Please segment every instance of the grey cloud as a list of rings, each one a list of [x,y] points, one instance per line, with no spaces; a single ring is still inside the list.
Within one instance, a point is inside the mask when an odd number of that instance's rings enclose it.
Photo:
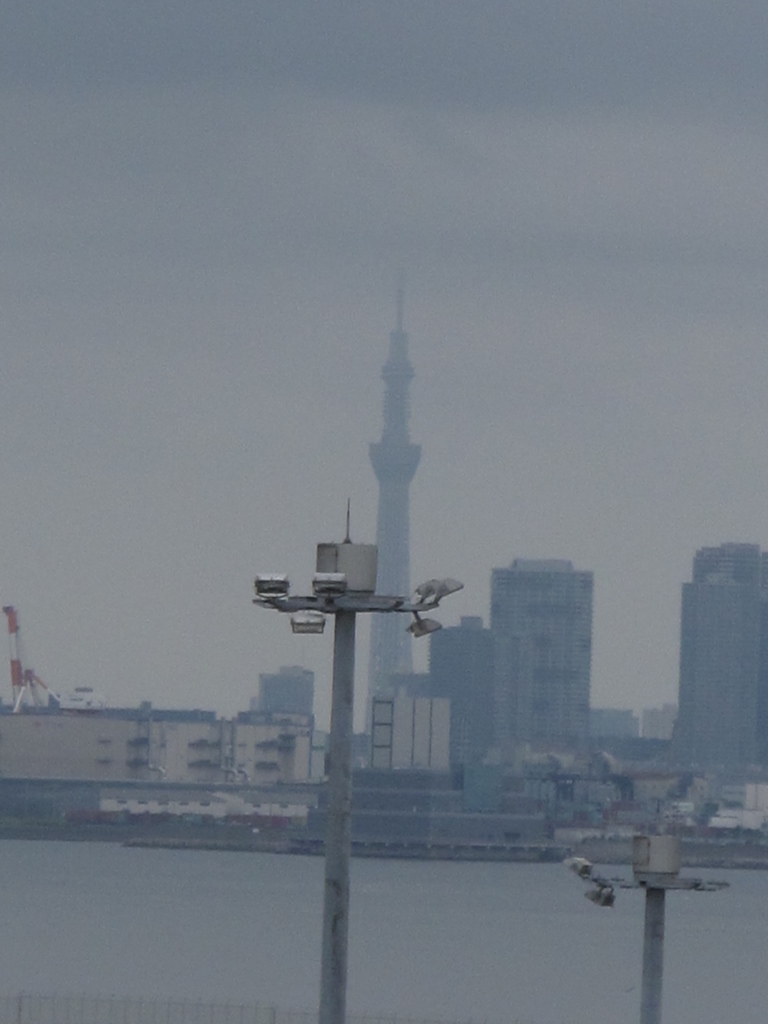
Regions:
[[[400,253],[431,265],[466,259],[490,269],[509,265],[572,264],[578,277],[599,265],[638,267],[666,264],[691,272],[714,266],[761,267],[766,255],[763,171],[768,153],[766,135],[674,117],[535,117],[498,113],[480,118],[457,112],[429,117],[356,102],[280,96],[254,105],[246,92],[219,89],[187,91],[175,86],[150,92],[136,87],[115,97],[27,98],[5,106],[14,119],[14,146],[6,155],[6,190],[15,198],[8,208],[5,245],[43,264],[66,255],[68,268],[90,263],[92,273],[113,272],[102,262],[105,253],[140,268],[182,259],[190,270],[243,261],[256,266],[325,253],[349,261],[376,247],[396,262]]]
[[[33,84],[68,85],[82,89],[103,88],[125,81],[160,82],[236,79],[267,87],[293,85],[303,91],[397,103],[464,107],[480,111],[521,107],[571,109],[590,107],[662,110],[672,105],[704,110],[736,109],[746,113],[763,108],[766,76],[764,56],[765,14],[762,3],[721,4],[710,0],[671,0],[647,3],[553,0],[418,0],[361,0],[345,3],[293,0],[261,2],[242,0],[139,0],[129,3],[90,0],[52,5],[33,0],[5,7],[0,20],[0,81],[7,87]]]

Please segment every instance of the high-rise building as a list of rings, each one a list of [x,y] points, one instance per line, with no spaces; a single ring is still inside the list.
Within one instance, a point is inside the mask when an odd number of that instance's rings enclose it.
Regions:
[[[647,708],[642,710],[642,735],[643,739],[671,740],[678,711],[677,704],[664,703],[661,707]]]
[[[639,719],[632,709],[606,708],[593,708],[589,709],[590,735],[591,739],[606,738],[635,738],[639,736]]]
[[[450,764],[476,764],[482,761],[494,743],[494,706],[493,639],[490,629],[485,629],[480,616],[462,616],[459,626],[443,628],[430,636],[428,673],[396,673],[391,677],[394,692],[402,692],[413,698],[447,698],[450,702]]]
[[[692,580],[683,584],[682,595],[679,697],[679,711],[673,739],[675,756],[680,762],[694,766],[740,768],[765,759],[768,632],[767,556],[754,544],[730,543],[698,550],[694,558]]]
[[[491,628],[494,646],[495,743],[504,758],[512,756],[517,743],[529,743],[536,746],[579,747],[587,741],[589,729],[593,575],[590,571],[576,571],[570,561],[515,559],[510,567],[493,569],[491,589]]]
[[[445,628],[433,634],[430,639],[429,668],[429,697],[450,698],[450,760],[452,764],[469,764],[481,762],[493,744],[493,638],[490,630],[483,627],[482,617],[463,616],[459,626]]]
[[[408,358],[408,336],[403,329],[403,286],[398,289],[396,329],[390,335],[389,355],[381,373],[385,386],[382,441],[370,445],[370,459],[379,484],[377,528],[378,563],[377,592],[389,595],[408,595],[410,591],[409,540],[409,487],[419,463],[421,451],[420,446],[409,442],[409,388],[414,372]],[[369,696],[391,693],[390,676],[397,672],[410,672],[412,668],[411,638],[400,615],[374,615],[372,620],[369,677]]]
[[[252,710],[271,713],[295,713],[309,715],[313,715],[314,687],[314,675],[312,671],[299,666],[282,666],[278,673],[259,673],[259,696]]]

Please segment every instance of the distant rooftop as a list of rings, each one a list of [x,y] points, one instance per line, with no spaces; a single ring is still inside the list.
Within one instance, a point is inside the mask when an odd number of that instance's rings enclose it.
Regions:
[[[511,564],[511,569],[515,571],[524,572],[536,572],[565,573],[574,571],[573,563],[569,560],[561,559],[527,559],[515,558]]]

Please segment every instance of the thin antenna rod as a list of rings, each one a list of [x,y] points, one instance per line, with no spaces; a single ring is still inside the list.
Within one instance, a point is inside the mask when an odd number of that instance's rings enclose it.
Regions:
[[[404,276],[401,272],[398,278],[397,293],[397,333],[402,333],[403,329],[404,295]]]
[[[343,543],[351,543],[350,528],[350,512],[351,500],[348,496],[346,515],[346,535]]]

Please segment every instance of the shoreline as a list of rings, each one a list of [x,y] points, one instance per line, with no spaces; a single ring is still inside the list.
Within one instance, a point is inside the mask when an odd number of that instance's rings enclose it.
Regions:
[[[112,842],[128,847],[203,850],[229,852],[260,852],[308,856],[324,856],[324,840],[289,829],[264,829],[254,832],[253,827],[164,822],[155,824],[45,822],[0,822],[0,840],[84,842]],[[492,844],[414,840],[351,841],[352,857],[395,859],[500,861],[512,862],[561,862],[568,853],[567,846],[547,842],[526,844]]]
[[[753,840],[682,838],[681,843],[682,868],[694,868],[732,870],[768,870],[768,844]],[[630,865],[632,861],[632,838],[620,839],[597,838],[585,838],[572,846],[574,853],[598,864],[613,864]]]
[[[0,840],[87,842],[110,842],[133,848],[199,850],[226,852],[255,852],[307,856],[323,856],[324,840],[310,837],[289,829],[267,829],[257,832],[248,827],[166,823],[153,825],[120,823],[106,824],[7,821],[0,823]],[[570,855],[582,856],[596,864],[631,864],[631,838],[610,838],[592,837],[570,844],[549,842],[525,844],[491,844],[426,840],[352,841],[352,856],[358,858],[524,863],[559,863]],[[683,838],[682,843],[683,868],[735,870],[768,870],[768,844],[749,839],[701,839]]]

